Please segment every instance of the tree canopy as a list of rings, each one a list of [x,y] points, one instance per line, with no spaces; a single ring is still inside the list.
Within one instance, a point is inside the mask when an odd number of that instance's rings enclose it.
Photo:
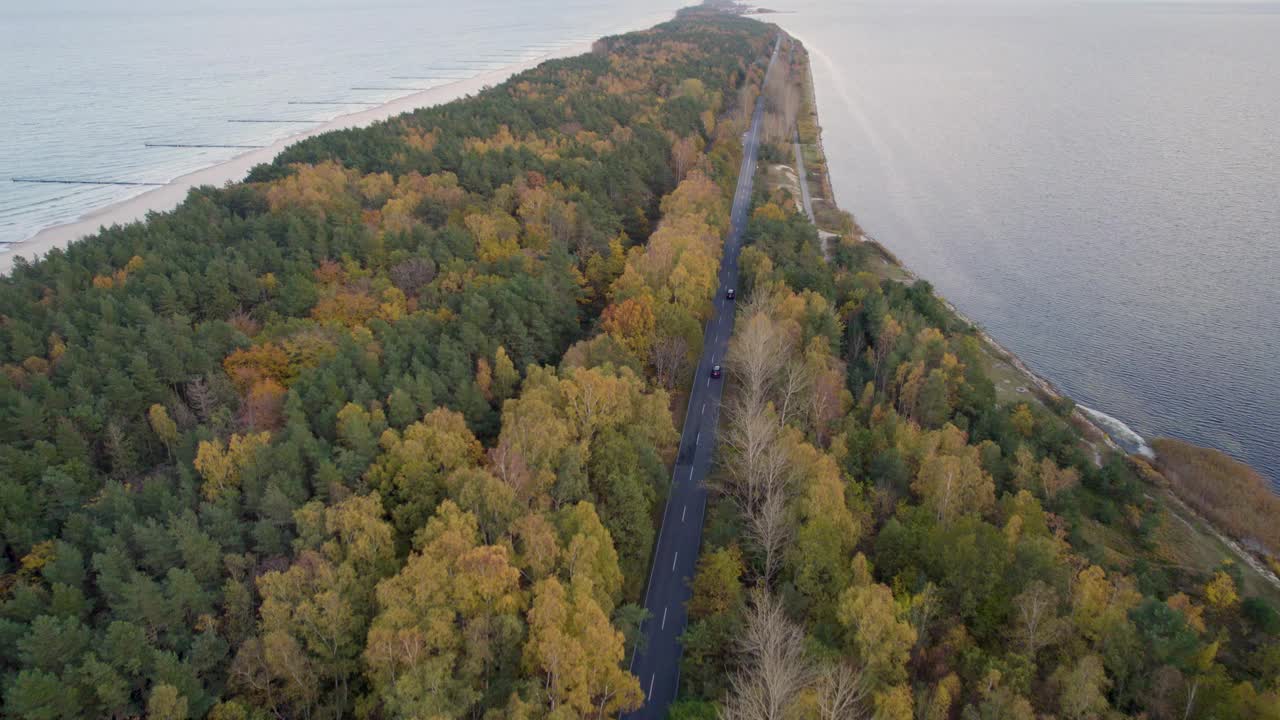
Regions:
[[[742,93],[760,82],[773,31],[763,24],[716,13],[691,13],[650,30],[600,40],[587,55],[544,63],[467,99],[299,142],[237,184],[196,189],[177,210],[99,233],[0,279],[0,692],[5,717],[600,717],[639,706],[640,683],[625,671],[625,631],[634,625],[675,438],[670,392],[697,351],[698,325],[708,310],[745,126]]]

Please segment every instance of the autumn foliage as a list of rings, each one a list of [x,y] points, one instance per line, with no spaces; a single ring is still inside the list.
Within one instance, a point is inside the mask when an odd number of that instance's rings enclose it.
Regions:
[[[645,695],[625,665],[676,440],[669,393],[697,351],[737,168],[743,87],[758,83],[772,30],[742,18],[699,14],[602,43],[592,55],[547,62],[465,100],[299,141],[237,184],[196,189],[178,210],[115,228],[17,269],[0,284],[0,714],[6,717],[385,717],[609,717],[638,707]]]
[[[1216,450],[1198,447],[1171,439],[1159,438],[1152,445],[1157,454],[1157,467],[1178,496],[1236,537],[1256,543],[1272,554],[1280,554],[1280,501],[1266,480],[1256,471]]]

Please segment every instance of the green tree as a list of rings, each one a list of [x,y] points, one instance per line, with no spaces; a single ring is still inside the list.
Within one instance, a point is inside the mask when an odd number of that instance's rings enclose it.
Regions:
[[[4,706],[6,715],[25,720],[52,720],[76,717],[79,709],[79,699],[73,688],[69,688],[55,674],[37,670],[23,669],[7,683]]]
[[[147,720],[185,720],[189,717],[188,704],[186,698],[180,695],[178,689],[170,685],[162,684],[154,687],[147,703]]]
[[[654,536],[653,511],[656,500],[656,487],[662,487],[667,471],[654,449],[641,440],[610,427],[596,436],[592,443],[588,465],[589,485],[596,509],[602,523],[615,543],[628,594],[635,595],[642,589]]]
[[[737,545],[702,553],[692,583],[692,596],[688,604],[688,615],[692,621],[740,611],[743,601],[743,591],[741,579],[745,573],[745,566]]]

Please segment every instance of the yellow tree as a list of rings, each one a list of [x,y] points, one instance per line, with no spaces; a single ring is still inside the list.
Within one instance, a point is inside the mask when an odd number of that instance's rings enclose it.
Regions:
[[[327,508],[319,501],[312,501],[295,511],[294,517],[299,536],[295,544],[300,549],[318,550],[330,561],[339,565],[349,565],[362,577],[377,577],[388,574],[394,567],[395,546],[393,528],[385,521],[381,498],[376,492],[366,495],[351,496]]]
[[[546,577],[555,571],[559,559],[560,549],[556,528],[541,513],[532,513],[514,521],[511,527],[516,553],[516,561],[521,570],[535,581]]]
[[[585,276],[589,286],[591,296],[595,298],[604,298],[607,294],[611,284],[621,276],[626,266],[626,252],[623,246],[627,236],[621,233],[610,240],[607,253],[596,253],[591,255],[587,262],[585,269]]]
[[[505,400],[513,395],[520,378],[518,372],[504,347],[499,346],[495,353],[493,368],[493,393],[496,399],[500,401]]]
[[[351,185],[359,175],[358,171],[347,169],[335,162],[324,162],[317,165],[297,164],[292,166],[294,173],[271,184],[267,191],[267,200],[273,212],[289,209],[301,209],[324,217],[331,212],[349,212],[358,208],[358,202],[351,192]]]
[[[1024,444],[1019,445],[1014,455],[1013,470],[1013,484],[1020,489],[1033,491],[1039,486],[1040,466],[1036,463],[1033,452]]]
[[[1029,407],[1026,403],[1021,403],[1015,409],[1011,417],[1011,421],[1015,430],[1021,435],[1028,438],[1033,434],[1035,427],[1035,419]]]
[[[422,526],[446,492],[446,479],[457,469],[480,465],[484,451],[460,413],[443,408],[438,408],[400,432],[390,429],[383,432],[379,442],[382,451],[364,476],[370,486],[382,493],[397,528],[407,535]]]
[[[1051,679],[1051,683],[1059,688],[1059,706],[1063,717],[1069,720],[1082,720],[1103,717],[1110,708],[1106,696],[1106,692],[1111,683],[1106,673],[1102,658],[1097,655],[1091,654],[1081,657],[1074,665],[1058,667]]]
[[[613,427],[648,442],[662,454],[674,444],[676,436],[672,423],[665,391],[650,391],[642,379],[629,369],[570,367],[559,376],[554,368],[530,367],[519,398],[504,403],[502,430],[497,447],[505,454],[518,456],[526,463],[538,492],[548,492],[558,484],[555,502],[575,502],[586,495],[585,467],[590,457],[591,442],[598,433]],[[580,468],[576,472],[565,468]]]
[[[849,643],[875,687],[883,688],[897,684],[906,679],[905,667],[918,635],[906,619],[904,609],[897,604],[890,589],[871,580],[865,557],[860,552],[854,561],[854,582],[841,594],[837,610],[837,618],[846,630]]]
[[[480,698],[487,669],[518,636],[520,604],[519,570],[511,564],[506,547],[480,544],[475,518],[446,500],[422,533],[422,551],[412,554],[401,572],[377,584],[377,614],[370,627],[364,651],[366,674],[390,717],[464,716]]]
[[[178,429],[176,424],[170,417],[165,407],[157,403],[150,407],[148,413],[148,421],[153,431],[161,441],[172,459],[173,447],[178,439]]]
[[[875,720],[912,720],[914,716],[914,703],[910,688],[905,685],[897,685],[875,693],[873,698],[875,707]]]
[[[694,312],[698,318],[708,318],[711,307],[709,302],[716,288],[716,270],[719,259],[704,247],[695,246],[687,249],[682,253],[666,282],[670,301],[679,306]]]
[[[526,668],[541,677],[546,706],[553,712],[565,706],[580,716],[608,716],[638,708],[644,699],[638,680],[620,667],[626,651],[622,634],[610,625],[606,614],[597,603],[589,579],[575,580],[567,590],[555,577],[537,582],[533,590],[533,603],[528,615],[528,640],[525,645],[524,662]]]
[[[697,165],[700,157],[701,143],[699,138],[695,135],[690,135],[673,142],[671,153],[671,165],[677,182],[683,180],[689,171]]]
[[[686,215],[699,217],[712,226],[721,235],[728,227],[728,205],[723,192],[715,182],[699,170],[695,169],[670,193],[662,200],[660,209],[665,219]]]
[[[1235,607],[1239,602],[1239,595],[1234,581],[1231,576],[1224,571],[1218,570],[1206,585],[1204,589],[1205,601],[1210,608],[1217,613],[1224,613]]]
[[[288,354],[285,349],[273,343],[268,342],[232,352],[224,359],[223,364],[225,370],[240,391],[244,392],[256,382],[265,379],[272,379],[283,385],[287,385],[292,379],[294,372]]]
[[[613,336],[637,358],[643,360],[647,359],[654,340],[656,322],[653,307],[653,300],[650,295],[644,294],[606,307],[601,316],[601,330]]]
[[[518,240],[520,225],[512,216],[499,210],[495,210],[487,212],[471,214],[466,217],[464,223],[477,242],[477,254],[483,262],[498,262],[521,251]]]
[[[504,462],[499,463],[498,474],[509,482],[521,484],[515,488],[525,498],[549,493],[556,480],[559,461],[566,451],[577,446],[577,431],[563,412],[564,400],[560,393],[560,385],[554,369],[531,366],[522,385],[520,396],[503,403],[502,428],[495,452]],[[504,472],[515,460],[524,472]]]
[[[814,603],[813,613],[834,620],[836,598],[850,582],[849,558],[860,537],[861,525],[850,510],[845,497],[844,483],[834,458],[789,434],[792,447],[787,454],[799,491],[792,508],[796,530],[788,558],[796,588]]]
[[[475,383],[487,401],[493,402],[494,397],[492,385],[493,381],[492,369],[486,357],[477,357],[476,362]]]
[[[1188,626],[1198,633],[1203,633],[1207,630],[1203,615],[1204,608],[1194,603],[1189,596],[1184,593],[1180,592],[1170,596],[1166,601],[1166,604],[1181,615]]]
[[[571,584],[585,579],[595,596],[597,604],[607,613],[611,613],[621,594],[622,574],[618,564],[618,556],[611,536],[600,520],[592,504],[584,501],[562,510],[557,517],[561,538],[560,567],[563,575]]]
[[[740,581],[746,569],[739,548],[735,545],[704,554],[700,557],[691,588],[692,595],[688,605],[689,617],[696,620],[725,613],[737,609],[742,603],[743,589]]]
[[[964,514],[987,511],[994,503],[994,483],[991,477],[983,470],[976,447],[965,445],[963,433],[948,424],[941,430],[928,434],[924,440],[925,454],[921,461],[912,489],[935,515],[939,522],[948,522]]]
[[[1079,484],[1079,472],[1074,468],[1061,468],[1049,458],[1045,458],[1041,461],[1039,476],[1042,489],[1046,498],[1052,500],[1061,492],[1071,489]]]
[[[269,444],[271,435],[268,431],[255,434],[245,435],[233,434],[225,447],[221,441],[200,441],[193,465],[204,481],[201,487],[202,493],[210,500],[215,499],[228,489],[239,489],[242,471],[254,461],[258,452]]]
[[[259,612],[258,635],[242,646],[232,667],[234,677],[264,677],[267,685],[274,687],[299,714],[305,714],[321,703],[338,716],[349,711],[351,676],[359,671],[363,639],[373,608],[373,585],[393,569],[395,553],[390,526],[382,519],[381,499],[376,495],[353,497],[327,509],[316,502],[303,507],[294,515],[300,532],[298,559],[286,570],[263,573],[257,582],[262,601]]]
[[[1088,640],[1099,646],[1123,624],[1128,622],[1128,613],[1138,605],[1142,597],[1128,577],[1119,574],[1109,579],[1104,569],[1093,564],[1078,573],[1072,592],[1072,611],[1074,624]]]

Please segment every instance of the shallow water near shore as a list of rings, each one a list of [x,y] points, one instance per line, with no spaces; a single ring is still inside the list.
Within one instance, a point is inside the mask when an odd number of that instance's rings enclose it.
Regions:
[[[837,200],[875,237],[1012,351],[1082,404],[1105,413],[1143,436],[1167,435],[1218,448],[1253,465],[1280,486],[1280,215],[1280,4],[1003,3],[848,3],[837,0],[789,0],[769,6],[786,12],[766,17],[797,35],[810,48],[824,138]]]
[[[9,246],[21,253],[20,243],[38,232],[152,189],[151,185],[106,185],[12,182],[14,178],[164,183],[198,169],[225,162],[255,146],[267,145],[348,113],[370,108],[422,89],[437,87],[610,34],[647,27],[670,17],[685,2],[669,0],[640,4],[621,0],[477,0],[471,3],[340,0],[189,0],[176,4],[159,0],[50,0],[40,3],[0,3],[0,129],[0,252]]]

